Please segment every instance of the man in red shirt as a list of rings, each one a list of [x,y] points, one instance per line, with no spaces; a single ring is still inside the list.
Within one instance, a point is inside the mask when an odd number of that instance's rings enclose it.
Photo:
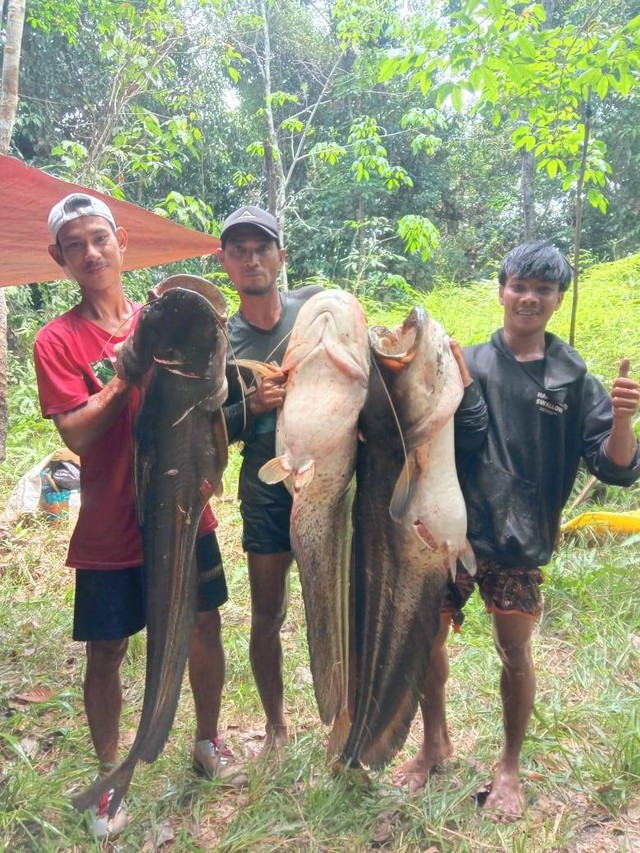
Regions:
[[[121,272],[129,235],[117,225],[108,206],[95,197],[76,192],[57,203],[49,213],[50,255],[80,287],[80,301],[69,311],[42,327],[35,340],[34,354],[42,416],[52,418],[65,444],[81,458],[81,507],[69,548],[67,564],[76,570],[73,638],[86,642],[87,663],[84,684],[84,703],[100,773],[106,773],[118,762],[118,743],[122,696],[120,668],[128,646],[128,637],[144,628],[143,566],[142,540],[136,512],[133,459],[133,426],[140,404],[139,390],[114,374],[115,348],[134,328],[137,307],[124,294]],[[227,600],[226,582],[215,533],[216,519],[207,505],[200,525],[197,556],[200,569],[199,610],[192,637],[188,668],[196,715],[194,767],[209,777],[226,776],[231,783],[242,779],[228,764],[232,756],[217,734],[225,667],[218,608]],[[98,835],[117,834],[125,824],[127,814],[121,809],[111,821],[107,817],[111,791],[92,814],[92,830]]]

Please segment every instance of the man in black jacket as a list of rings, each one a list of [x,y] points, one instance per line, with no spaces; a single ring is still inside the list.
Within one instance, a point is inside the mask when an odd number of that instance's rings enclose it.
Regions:
[[[588,369],[576,351],[546,330],[547,323],[560,305],[571,280],[571,268],[561,253],[549,243],[539,241],[518,246],[505,257],[499,276],[499,297],[504,309],[504,325],[487,343],[467,348],[459,362],[467,392],[456,416],[456,435],[474,451],[460,456],[459,472],[468,512],[468,536],[477,558],[478,570],[474,579],[460,568],[443,606],[440,635],[433,646],[425,696],[421,704],[426,736],[418,755],[400,768],[395,779],[415,790],[425,784],[432,770],[454,752],[446,726],[445,690],[449,667],[445,643],[451,623],[455,628],[462,623],[462,608],[476,584],[492,617],[496,650],[502,662],[501,687],[505,741],[484,808],[502,821],[522,816],[524,801],[519,779],[520,754],[535,699],[535,676],[531,650],[532,632],[542,612],[542,566],[548,562],[554,549],[562,510],[574,483],[581,458],[591,473],[606,483],[629,486],[640,477],[640,452],[632,423],[640,402],[640,385],[628,376],[629,360],[624,358],[610,396]],[[479,414],[478,398],[487,405],[484,419]]]

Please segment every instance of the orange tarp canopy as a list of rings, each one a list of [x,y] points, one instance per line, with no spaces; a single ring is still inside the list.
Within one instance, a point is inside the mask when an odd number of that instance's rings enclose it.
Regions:
[[[119,200],[99,192],[55,178],[38,169],[27,166],[16,158],[0,155],[0,286],[16,285],[57,280],[65,277],[63,272],[49,256],[47,248],[51,241],[47,226],[47,219],[51,207],[64,196],[75,191],[87,192],[105,201],[112,211],[117,224],[124,227],[129,233],[129,243],[125,257],[124,271],[155,266],[194,257],[214,254],[220,243],[218,238],[187,228],[133,204]]]

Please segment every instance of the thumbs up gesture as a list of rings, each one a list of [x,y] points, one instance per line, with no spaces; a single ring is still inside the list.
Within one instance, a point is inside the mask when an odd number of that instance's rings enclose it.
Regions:
[[[627,419],[632,420],[638,411],[640,404],[640,384],[629,377],[630,358],[623,358],[620,364],[618,375],[614,381],[611,394],[614,419]]]

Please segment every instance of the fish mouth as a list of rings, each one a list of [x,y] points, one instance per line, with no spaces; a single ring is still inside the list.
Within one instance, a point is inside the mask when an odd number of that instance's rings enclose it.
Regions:
[[[168,372],[188,378],[201,378],[202,374],[188,369],[184,362],[180,360],[165,359],[155,356],[153,358],[153,362],[165,368]]]
[[[392,370],[399,371],[413,360],[420,346],[428,318],[427,313],[421,306],[414,307],[403,323],[392,329],[381,326],[371,327],[369,331],[369,340],[372,351],[378,362]]]
[[[178,274],[165,279],[148,291],[149,302],[157,299],[170,290],[178,288],[185,290],[195,291],[206,299],[214,310],[217,321],[222,328],[226,328],[228,319],[226,302],[223,296],[216,286],[202,277],[185,274]]]

